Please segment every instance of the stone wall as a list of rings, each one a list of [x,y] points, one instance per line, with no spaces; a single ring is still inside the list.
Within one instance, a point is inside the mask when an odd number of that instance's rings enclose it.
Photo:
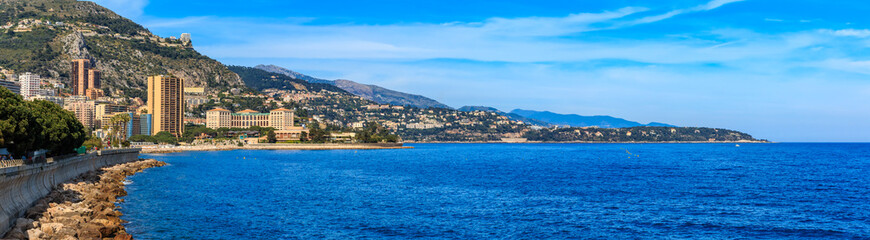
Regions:
[[[33,203],[47,194],[57,185],[89,171],[100,169],[105,166],[134,161],[138,160],[140,149],[123,149],[99,151],[44,163],[32,164],[4,168],[0,168],[0,237],[9,229],[15,219],[23,214]]]

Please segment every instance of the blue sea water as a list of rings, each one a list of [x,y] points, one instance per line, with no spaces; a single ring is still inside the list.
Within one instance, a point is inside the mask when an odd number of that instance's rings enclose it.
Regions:
[[[153,154],[143,156],[169,162],[168,166],[149,169],[130,178],[129,195],[120,203],[128,231],[138,239],[394,239],[420,238],[453,239],[846,239],[870,239],[870,144],[822,144],[780,143],[776,144],[643,144],[413,144],[414,149],[301,151],[247,150]]]

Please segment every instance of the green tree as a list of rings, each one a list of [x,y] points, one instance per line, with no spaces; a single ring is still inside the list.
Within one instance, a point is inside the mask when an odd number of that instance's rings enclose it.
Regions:
[[[276,134],[274,130],[270,130],[267,134],[267,141],[270,143],[276,143],[277,141],[277,139]]]
[[[96,146],[96,149],[102,149],[103,147],[102,142],[103,144],[102,140],[94,136],[91,135],[86,138],[82,145],[86,147],[89,150],[91,150],[95,148]]]
[[[175,144],[177,143],[177,138],[172,134],[166,131],[163,131],[159,132],[153,136],[156,141],[160,143]]]
[[[40,100],[27,102],[31,107],[32,111],[36,116],[36,124],[41,126],[41,134],[34,136],[41,145],[40,148],[50,150],[51,155],[61,155],[75,152],[75,148],[82,145],[88,135],[85,131],[85,127],[76,119],[72,113],[51,102]]]
[[[134,135],[129,138],[129,141],[134,142],[148,142],[157,143],[157,140],[153,137],[149,135]]]
[[[322,129],[321,128],[319,123],[315,122],[311,122],[308,124],[309,132],[308,136],[311,142],[320,143],[322,143],[326,141],[326,135],[327,133]]]
[[[25,101],[18,95],[5,88],[0,87],[0,148],[6,148],[16,157],[24,156],[27,152],[42,149],[49,150],[49,155],[56,156],[75,152],[75,148],[80,147],[87,137],[84,126],[77,121],[72,113],[61,108],[56,104],[45,101]]]
[[[42,132],[36,125],[35,116],[26,105],[20,96],[3,87],[0,87],[0,144],[4,148],[8,148],[9,152],[16,157],[22,157],[28,150],[35,149],[37,139],[33,137],[38,135]]]

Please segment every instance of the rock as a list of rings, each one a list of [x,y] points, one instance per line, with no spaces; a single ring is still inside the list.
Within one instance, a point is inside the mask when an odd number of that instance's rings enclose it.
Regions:
[[[27,235],[19,228],[13,228],[6,234],[5,238],[10,239],[27,239]]]
[[[32,224],[36,221],[30,219],[24,218],[18,218],[16,220],[14,228],[19,228],[23,230],[30,229],[36,227]]]
[[[26,233],[29,240],[37,240],[43,237],[44,235],[44,233],[39,229],[33,228],[35,229],[28,229]]]
[[[77,232],[76,228],[73,226],[65,226],[63,227],[55,233],[55,235],[64,236],[76,236]]]
[[[26,211],[27,218],[17,219],[12,230],[7,234],[7,238],[18,239],[48,239],[55,240],[78,239],[133,239],[126,231],[123,226],[124,221],[118,217],[122,215],[115,205],[117,198],[127,194],[124,188],[123,182],[126,177],[141,171],[146,168],[165,165],[165,163],[154,160],[144,160],[104,168],[98,171],[92,171],[81,175],[71,182],[60,184],[44,198],[39,200],[35,205]]]
[[[115,240],[131,240],[133,239],[132,236],[126,233],[123,233],[118,235],[113,238]]]
[[[102,235],[100,226],[95,224],[86,223],[81,225],[78,229],[77,234],[76,236],[80,239],[101,239],[103,235]]]
[[[57,223],[42,223],[40,229],[41,231],[48,235],[53,235],[60,230],[63,226],[63,224]]]

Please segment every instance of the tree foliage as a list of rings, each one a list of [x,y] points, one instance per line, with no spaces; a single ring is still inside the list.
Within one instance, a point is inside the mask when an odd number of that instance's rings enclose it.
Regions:
[[[7,148],[16,157],[24,156],[28,152],[43,149],[49,150],[49,155],[53,156],[62,155],[75,152],[75,148],[80,147],[87,137],[84,126],[77,120],[72,113],[51,102],[38,100],[34,101],[25,101],[18,95],[5,88],[0,88],[0,147]]]
[[[390,133],[388,129],[375,122],[366,122],[362,130],[357,133],[357,137],[360,142],[367,143],[393,142],[398,142],[399,140],[398,136]]]

